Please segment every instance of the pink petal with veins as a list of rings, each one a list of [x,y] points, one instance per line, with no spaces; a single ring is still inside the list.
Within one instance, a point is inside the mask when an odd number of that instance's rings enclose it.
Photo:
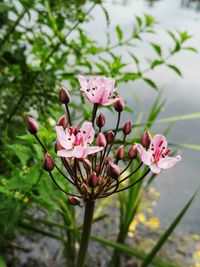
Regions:
[[[145,148],[140,144],[136,144],[136,146],[139,152],[141,160],[145,165],[150,165],[151,163],[151,153],[145,150]]]
[[[81,128],[80,129],[80,133],[79,131],[78,136],[82,136],[83,140],[83,143],[87,146],[91,144],[94,139],[94,130],[91,122],[84,122]]]
[[[162,135],[158,134],[154,136],[151,141],[150,145],[150,149],[153,148],[155,149],[153,150],[159,149],[157,148],[163,149],[163,152],[165,152],[167,148],[167,143],[166,138]]]
[[[179,155],[175,157],[167,157],[159,160],[159,162],[157,163],[159,167],[163,169],[167,169],[172,167],[178,163],[181,159],[181,156]]]
[[[66,158],[71,157],[73,156],[73,149],[67,150],[69,149],[64,149],[57,151],[57,154],[62,157],[68,157]]]
[[[161,170],[160,166],[159,168],[157,164],[151,164],[150,167],[151,171],[156,174],[159,174]]]
[[[60,144],[63,148],[70,149],[73,147],[74,135],[72,135],[70,136],[68,132],[66,134],[62,126],[55,126],[55,128],[57,135],[57,139]]]

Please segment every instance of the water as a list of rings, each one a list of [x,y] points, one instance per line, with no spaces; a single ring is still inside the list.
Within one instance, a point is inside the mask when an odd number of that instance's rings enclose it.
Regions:
[[[197,12],[199,5],[199,1],[173,0],[157,1],[127,0],[121,1],[107,1],[105,6],[110,15],[111,23],[110,28],[112,40],[115,41],[115,25],[120,24],[126,36],[131,30],[134,15],[141,15],[145,13],[151,14],[160,23],[158,27],[159,35],[156,39],[147,39],[157,41],[166,48],[170,45],[170,40],[162,29],[172,30],[177,29],[182,30],[186,30],[194,36],[188,44],[200,50],[200,13]],[[149,74],[151,78],[155,80],[159,87],[163,89],[163,99],[167,100],[166,107],[159,118],[198,112],[200,111],[200,85],[199,81],[200,69],[200,54],[196,55],[189,52],[183,52],[175,57],[171,61],[181,68],[183,75],[183,79],[176,76],[175,74],[163,67]],[[161,193],[160,199],[155,209],[155,214],[161,218],[161,225],[166,226],[172,221],[193,193],[200,185],[200,151],[196,151],[185,149],[181,149],[180,153],[183,159],[181,163],[175,167],[159,175],[154,184]],[[157,94],[141,81],[120,85],[118,89],[121,94],[125,96],[128,105],[138,112],[145,109],[146,115]],[[171,142],[178,143],[190,143],[200,145],[200,120],[178,121],[174,126],[168,138]],[[189,233],[200,234],[200,204],[200,193],[179,226],[179,230]],[[92,25],[85,25],[89,34],[103,44],[107,24],[103,23],[103,14],[99,7],[93,11],[94,21]],[[153,51],[143,44],[141,49],[136,50],[139,56],[143,55],[149,57],[153,56]],[[166,128],[167,124],[157,124],[154,128],[157,132],[161,132]],[[118,50],[125,61],[128,59],[126,52]],[[136,95],[140,102],[136,101]],[[185,8],[189,5],[190,8]]]

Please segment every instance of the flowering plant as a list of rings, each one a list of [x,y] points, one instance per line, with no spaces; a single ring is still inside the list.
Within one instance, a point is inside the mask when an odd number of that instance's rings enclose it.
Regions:
[[[49,153],[37,133],[39,129],[38,123],[32,117],[27,117],[27,128],[30,133],[34,135],[45,151],[45,156],[43,166],[50,176],[57,187],[68,196],[69,203],[75,206],[77,205],[85,207],[84,221],[76,267],[80,267],[84,266],[92,224],[92,220],[94,209],[96,199],[104,198],[116,193],[129,189],[141,181],[151,172],[158,174],[161,169],[167,169],[178,163],[182,159],[179,155],[175,157],[169,157],[170,149],[167,148],[167,142],[164,136],[159,134],[151,138],[149,132],[145,131],[141,139],[141,143],[132,144],[128,151],[129,163],[123,167],[120,163],[124,158],[127,136],[131,133],[132,125],[129,120],[123,125],[123,138],[120,145],[114,153],[112,148],[115,143],[119,130],[121,115],[125,106],[122,98],[118,95],[113,95],[115,83],[113,79],[104,77],[87,77],[79,76],[80,90],[93,105],[93,110],[91,120],[83,122],[82,126],[76,125],[72,125],[72,121],[69,109],[70,96],[68,92],[65,88],[61,88],[60,93],[60,102],[65,105],[66,110],[66,114],[59,119],[55,129],[57,135],[57,139],[55,143],[55,151],[60,158],[67,173],[60,169]],[[100,105],[108,106],[113,104],[117,115],[117,120],[115,130],[104,131],[101,129],[105,126],[106,118],[102,113],[97,114]],[[58,170],[67,181],[74,186],[76,193],[69,192],[60,186],[53,174],[54,167]],[[123,184],[127,180],[139,171],[143,164],[149,166],[146,172],[128,185]],[[135,169],[124,175],[130,168],[138,153],[141,162]],[[97,144],[93,144],[95,138]]]

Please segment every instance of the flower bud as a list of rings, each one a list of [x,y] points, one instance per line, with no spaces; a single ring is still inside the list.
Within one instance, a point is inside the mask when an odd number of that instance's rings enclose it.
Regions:
[[[54,148],[55,153],[58,153],[56,152],[63,149],[63,148],[60,144],[58,140],[56,140]]]
[[[94,187],[98,186],[99,179],[98,178],[95,172],[94,172],[89,176],[88,181],[88,185],[92,188],[96,188]]]
[[[109,163],[107,167],[107,173],[111,178],[116,179],[120,176],[120,170],[119,166],[113,163]]]
[[[141,143],[145,148],[149,148],[149,146],[151,141],[151,137],[149,132],[145,130],[145,133],[144,131],[143,135],[141,139]]]
[[[125,135],[126,135],[130,134],[132,129],[132,125],[130,120],[128,120],[125,124],[123,128],[123,131]]]
[[[108,144],[111,144],[113,141],[114,135],[113,131],[108,131],[106,134],[106,139]]]
[[[100,169],[100,164],[98,164],[100,163],[96,164],[94,169],[96,173],[99,173]]]
[[[58,126],[61,126],[65,129],[67,126],[67,118],[65,114],[63,115],[59,118],[59,119],[57,123]]]
[[[59,95],[60,101],[62,104],[68,104],[70,101],[70,95],[68,91],[63,87],[60,89],[60,91]]]
[[[117,149],[116,154],[116,160],[118,161],[123,159],[124,157],[124,145],[122,145]]]
[[[137,153],[137,149],[135,144],[133,144],[128,153],[130,159],[132,159],[136,157]]]
[[[105,163],[106,165],[110,163],[112,161],[111,158],[112,157],[107,156],[105,159]]]
[[[80,205],[80,201],[81,202],[79,198],[78,197],[70,196],[68,197],[68,201],[71,205],[75,206]]]
[[[97,137],[97,138],[96,142],[98,146],[103,147],[105,148],[107,143],[105,135],[103,133],[99,133]]]
[[[83,165],[86,171],[90,171],[90,170],[92,167],[92,163],[87,159],[83,159],[82,163],[83,161]]]
[[[122,112],[123,111],[125,106],[124,102],[121,97],[118,99],[119,100],[115,102],[114,105],[114,109],[118,112]]]
[[[34,135],[38,132],[39,128],[38,122],[34,119],[29,116],[27,116],[26,121],[26,127],[29,132],[29,133]]]
[[[50,154],[46,153],[45,156],[43,163],[43,166],[44,170],[48,171],[49,172],[53,170],[54,168],[54,162]]]
[[[88,188],[86,184],[84,182],[81,186],[81,190],[83,193],[87,193],[88,192]]]
[[[106,182],[104,177],[101,175],[98,176],[99,180],[99,185],[102,185],[106,183],[104,182]]]
[[[97,118],[96,121],[96,125],[100,128],[102,128],[105,124],[105,116],[101,113],[100,113]]]

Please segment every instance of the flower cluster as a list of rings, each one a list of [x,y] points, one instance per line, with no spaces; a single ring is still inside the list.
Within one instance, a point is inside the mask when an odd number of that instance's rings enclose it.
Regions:
[[[68,105],[71,100],[68,92],[65,88],[61,88],[60,93],[60,102],[65,105],[66,113],[59,119],[55,129],[57,135],[57,139],[55,144],[56,154],[60,157],[65,170],[59,168],[47,150],[37,133],[39,129],[38,123],[32,117],[27,117],[27,128],[30,133],[34,135],[45,151],[45,156],[43,166],[46,171],[48,171],[53,181],[59,189],[68,195],[69,202],[73,205],[79,205],[81,197],[86,202],[105,197],[118,192],[128,189],[146,177],[150,171],[156,174],[160,173],[161,169],[167,169],[173,166],[182,159],[180,156],[170,157],[170,150],[167,146],[167,141],[163,135],[158,134],[151,138],[149,132],[145,131],[141,139],[141,143],[132,144],[128,151],[129,162],[126,167],[121,168],[119,162],[124,159],[126,139],[131,132],[132,125],[129,119],[120,130],[120,124],[121,114],[124,109],[124,103],[122,99],[119,95],[115,95],[115,83],[113,79],[104,77],[91,77],[87,78],[79,75],[80,90],[91,104],[93,104],[93,110],[91,120],[83,122],[82,125],[72,125],[72,122]],[[117,115],[116,126],[114,130],[102,131],[106,121],[105,116],[101,113],[97,114],[100,105],[106,106],[113,105]],[[76,194],[65,191],[57,182],[52,172],[54,167],[74,186],[77,192]],[[143,164],[148,166],[147,170],[136,180],[123,187],[122,188],[121,184],[139,171]],[[116,145],[116,136],[122,130],[124,137],[114,154],[112,146]],[[132,172],[130,170],[124,178],[124,174],[128,171],[137,156],[141,161]]]

